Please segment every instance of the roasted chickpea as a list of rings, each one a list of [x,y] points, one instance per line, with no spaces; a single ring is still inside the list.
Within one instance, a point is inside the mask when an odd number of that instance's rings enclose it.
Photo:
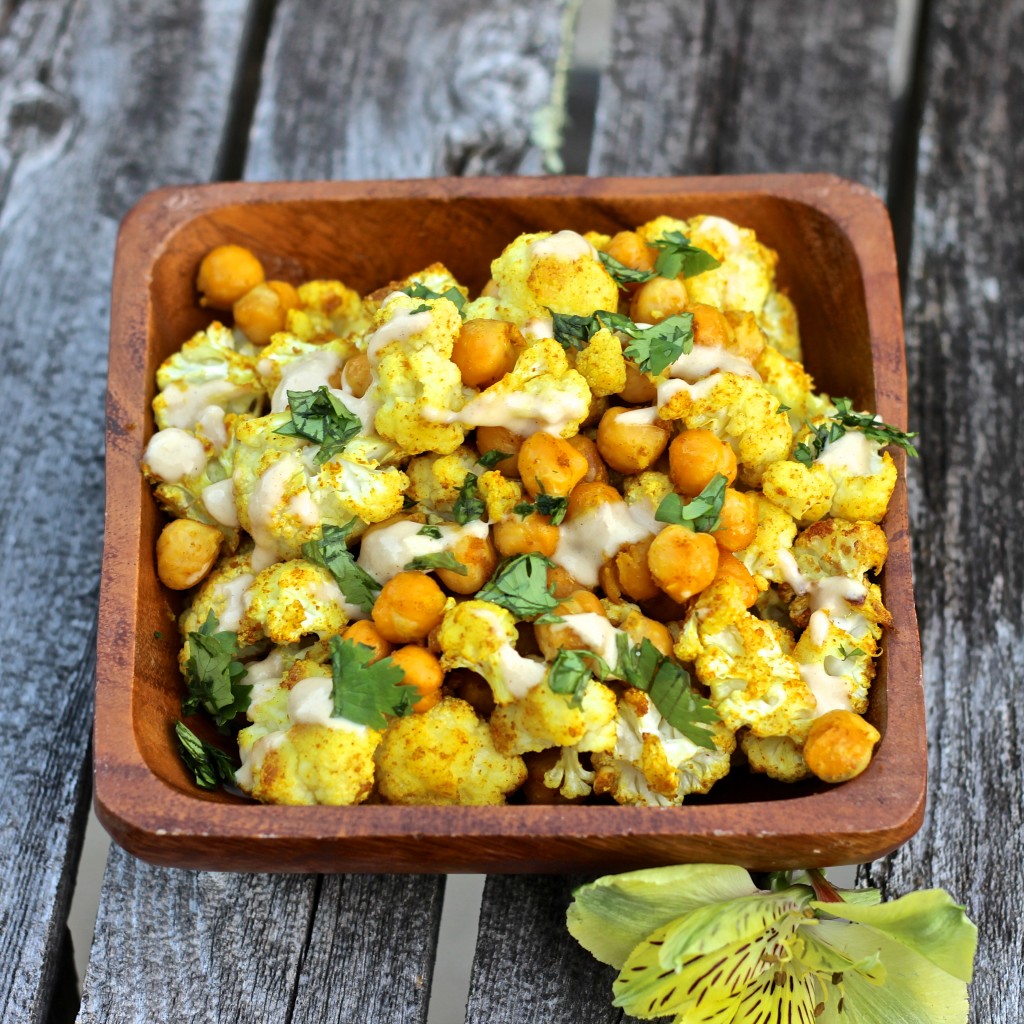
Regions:
[[[214,526],[183,518],[174,520],[163,528],[156,544],[157,575],[165,586],[175,590],[184,590],[193,586],[205,577],[214,565],[223,540],[223,534]]]
[[[606,483],[608,479],[607,468],[600,456],[595,442],[583,434],[578,434],[567,440],[569,444],[587,459],[588,469],[582,482],[591,483],[595,482]]]
[[[356,353],[345,362],[341,372],[341,382],[355,398],[362,398],[371,385],[373,379],[372,368],[367,353]]]
[[[624,595],[619,581],[617,568],[614,559],[604,562],[598,572],[598,580],[600,588],[608,599],[614,603],[619,603],[624,600]]]
[[[636,405],[648,405],[654,402],[657,396],[657,388],[648,375],[643,372],[632,362],[627,360],[625,364],[626,372],[626,383],[620,393],[621,400]]]
[[[476,447],[479,455],[484,455],[493,450],[509,453],[509,457],[496,464],[494,468],[508,478],[518,478],[520,474],[518,464],[518,454],[525,440],[523,436],[516,434],[504,427],[498,426],[481,426],[476,429]]]
[[[202,306],[229,311],[237,301],[265,279],[263,267],[255,255],[248,249],[238,245],[228,244],[213,248],[201,261],[196,283],[201,296],[199,301]]]
[[[550,558],[557,548],[560,532],[559,527],[551,525],[548,517],[535,513],[522,518],[515,514],[495,524],[492,528],[492,539],[499,554],[504,557],[535,552]]]
[[[626,618],[621,627],[628,635],[633,644],[641,644],[644,639],[648,639],[660,653],[666,656],[671,656],[674,644],[671,633],[664,624],[634,611]]]
[[[733,340],[733,329],[723,313],[713,306],[699,303],[695,303],[687,308],[693,317],[692,325],[695,344],[707,347],[724,348],[729,348]]]
[[[862,773],[870,762],[875,744],[880,740],[880,733],[859,715],[847,710],[831,710],[812,722],[803,751],[804,758],[811,772],[825,782],[836,783],[847,781]]]
[[[586,417],[581,424],[580,429],[588,429],[598,424],[601,418],[609,406],[609,398],[606,396],[592,396],[588,408],[588,412]]]
[[[621,407],[609,408],[602,418],[597,435],[597,447],[600,454],[609,466],[621,473],[632,474],[642,472],[654,464],[668,446],[671,435],[669,425],[656,418],[651,422],[648,410],[632,410]]]
[[[615,563],[618,581],[622,591],[635,601],[650,600],[658,595],[659,588],[648,566],[648,556],[653,537],[624,546],[615,556]]]
[[[254,345],[266,345],[274,334],[284,330],[288,310],[298,304],[298,298],[293,287],[282,282],[265,282],[257,285],[235,302],[233,306],[233,316],[236,325]],[[295,305],[287,305],[288,299],[286,289],[295,297]]]
[[[683,602],[701,591],[711,583],[716,573],[718,561],[718,548],[713,537],[706,533],[696,533],[681,525],[670,525],[663,528],[653,539],[648,554],[648,564],[655,582],[670,597],[676,601]]]
[[[749,608],[755,603],[759,595],[759,591],[753,578],[741,561],[728,551],[720,549],[718,565],[714,579],[715,583],[727,579],[735,583],[740,589],[744,607]]]
[[[534,625],[534,635],[541,652],[548,661],[552,660],[562,648],[582,647],[579,638],[570,626],[562,624]],[[607,619],[605,611],[598,598],[591,592],[581,589],[574,592],[560,602],[553,611],[554,615],[563,617],[568,615],[585,614],[596,614]]]
[[[346,628],[342,634],[342,639],[347,640],[370,647],[375,651],[372,661],[376,661],[391,654],[392,646],[380,633],[376,626],[370,620],[361,620],[353,623]]]
[[[580,589],[580,584],[565,568],[555,565],[548,569],[547,576],[547,582],[554,596],[560,600],[565,598],[574,592]]]
[[[485,678],[477,673],[465,668],[451,670],[446,676],[445,685],[453,694],[471,705],[479,717],[487,720],[493,712],[495,703],[492,690]]]
[[[557,747],[538,752],[528,752],[522,756],[527,769],[527,778],[520,791],[523,795],[525,802],[532,805],[561,805],[578,802],[580,798],[569,799],[562,796],[558,789],[545,786],[544,776],[559,760],[560,752]]]
[[[440,702],[444,674],[438,658],[424,647],[417,645],[409,645],[398,649],[391,656],[392,662],[404,672],[404,684],[415,686],[420,695],[420,700],[415,703],[412,708],[415,713],[423,713]]]
[[[475,388],[485,388],[495,383],[512,370],[516,362],[517,350],[523,346],[522,336],[515,325],[499,320],[475,319],[464,323],[454,343],[451,358],[461,372],[463,385]]]
[[[630,317],[637,323],[656,324],[671,316],[684,312],[687,304],[687,294],[686,287],[682,280],[656,277],[640,286],[634,294],[630,306]]]
[[[591,483],[581,482],[574,487],[569,497],[566,519],[572,520],[587,512],[595,509],[604,504],[622,502],[622,497],[615,488],[606,483]]]
[[[408,643],[424,639],[440,622],[443,616],[446,599],[440,587],[433,579],[421,572],[408,571],[400,573],[385,583],[373,607],[372,618],[382,636],[393,643]]]
[[[447,588],[457,594],[465,595],[475,593],[485,584],[492,574],[497,564],[497,556],[489,537],[462,536],[451,550],[453,555],[467,570],[465,575],[449,569],[436,569],[436,575]]]
[[[638,233],[631,231],[621,231],[612,237],[604,251],[611,257],[630,269],[643,272],[653,272],[657,253],[650,248]]]
[[[748,547],[755,537],[757,525],[757,504],[753,493],[741,492],[727,487],[721,511],[721,524],[718,530],[714,531],[713,535],[719,546],[729,551],[737,551]]]
[[[710,431],[702,429],[683,430],[676,436],[669,447],[670,476],[676,489],[684,496],[696,497],[717,473],[724,475],[729,485],[735,480],[737,469],[736,457],[731,447],[719,439]]]
[[[555,496],[566,496],[583,479],[589,468],[588,460],[564,439],[544,432],[539,432],[527,437],[519,451],[518,465],[523,485],[532,498],[543,492]]]

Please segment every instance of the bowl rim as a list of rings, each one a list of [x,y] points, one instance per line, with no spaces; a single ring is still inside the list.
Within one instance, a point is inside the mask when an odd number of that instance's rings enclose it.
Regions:
[[[581,864],[633,865],[691,859],[744,863],[749,867],[823,866],[872,859],[893,850],[918,830],[924,815],[927,756],[920,644],[914,607],[904,458],[896,452],[900,476],[885,527],[891,549],[886,568],[886,601],[900,617],[885,638],[888,654],[887,703],[898,705],[868,773],[841,786],[804,796],[786,796],[787,826],[760,831],[750,820],[751,803],[687,804],[678,808],[584,806],[410,807],[375,805],[307,808],[270,805],[227,805],[182,792],[151,770],[139,746],[131,719],[140,564],[126,555],[137,548],[146,487],[123,483],[138,473],[143,433],[136,425],[146,370],[131,353],[127,339],[150,336],[150,281],[153,266],[174,234],[191,220],[226,206],[311,200],[570,198],[602,199],[750,195],[806,204],[831,220],[848,239],[862,272],[873,367],[884,364],[885,376],[875,375],[875,407],[887,422],[906,428],[906,370],[898,276],[890,222],[883,203],[863,185],[823,173],[655,178],[496,177],[382,181],[231,183],[165,187],[146,194],[124,218],[117,242],[111,309],[110,363],[130,361],[123,385],[108,384],[106,522],[100,601],[94,743],[94,798],[98,818],[120,845],[151,863],[222,870],[521,871],[580,870]],[[810,836],[801,865],[772,859],[772,848]],[[648,843],[644,857],[630,857],[630,842]],[[451,847],[460,838],[470,847],[463,855]],[[537,853],[537,841],[547,842],[549,854]]]

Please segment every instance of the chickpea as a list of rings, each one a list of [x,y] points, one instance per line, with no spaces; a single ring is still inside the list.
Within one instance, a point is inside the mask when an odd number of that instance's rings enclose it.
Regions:
[[[267,286],[276,293],[282,306],[286,311],[299,308],[301,304],[301,301],[297,290],[294,286],[287,282],[279,280],[266,281]]]
[[[619,394],[623,401],[638,405],[649,405],[654,402],[657,396],[657,388],[648,375],[644,373],[632,362],[627,360],[625,364],[626,372],[626,383]]]
[[[476,319],[464,323],[454,343],[451,359],[461,371],[463,385],[475,388],[485,388],[497,382],[515,366],[517,350],[523,346],[522,336],[515,325],[498,320]]]
[[[580,797],[571,799],[563,797],[557,788],[551,788],[545,785],[544,776],[559,760],[560,752],[558,748],[551,748],[538,752],[528,752],[522,756],[527,769],[527,778],[521,790],[526,803],[533,805],[561,805],[579,802]]]
[[[380,633],[374,624],[368,620],[359,620],[348,626],[342,634],[342,639],[364,645],[373,649],[374,653],[371,663],[387,656],[391,653],[392,645]]]
[[[520,474],[518,464],[518,454],[525,440],[523,436],[514,433],[505,427],[497,426],[479,426],[476,431],[476,447],[479,455],[484,455],[493,450],[509,453],[509,457],[496,464],[494,468],[508,478],[518,478]]]
[[[341,371],[341,382],[351,393],[355,398],[362,398],[371,385],[373,378],[372,369],[369,358],[366,353],[356,353],[346,361]]]
[[[695,303],[687,308],[693,317],[692,325],[695,344],[707,347],[729,348],[733,341],[733,329],[723,313],[713,306],[699,303]]]
[[[666,656],[671,656],[674,645],[672,635],[664,624],[637,612],[632,612],[626,618],[621,627],[628,635],[633,644],[638,645],[645,639],[649,640],[660,653]]]
[[[492,575],[497,564],[497,555],[489,537],[462,536],[451,551],[453,555],[467,570],[465,576],[451,569],[436,569],[436,575],[446,587],[454,593],[463,595],[472,594],[479,590]]]
[[[614,259],[631,269],[644,272],[653,272],[656,254],[646,243],[638,233],[631,231],[621,231],[612,237],[604,251]]]
[[[542,492],[556,496],[567,496],[587,473],[589,466],[587,459],[564,439],[544,432],[539,432],[527,437],[519,451],[518,466],[525,489],[533,497]]]
[[[674,438],[669,448],[670,476],[677,490],[687,497],[696,497],[717,473],[723,474],[730,485],[735,479],[737,471],[736,457],[731,447],[719,439],[710,431],[702,429],[683,430]]]
[[[701,591],[711,583],[717,570],[718,558],[718,548],[713,537],[706,533],[696,533],[681,525],[667,525],[655,536],[648,552],[648,564],[655,582],[669,597],[681,603]]]
[[[400,572],[384,585],[372,610],[372,619],[382,636],[393,643],[408,643],[423,639],[440,623],[443,616],[446,598],[439,585],[431,578],[423,573],[415,571]]]
[[[456,696],[470,704],[481,718],[488,719],[493,712],[495,703],[491,688],[484,677],[469,669],[459,668],[448,673],[445,681],[447,686]]]
[[[847,781],[862,773],[870,762],[875,744],[880,740],[880,734],[874,727],[860,716],[851,711],[837,709],[827,712],[812,723],[803,751],[804,758],[812,773],[825,782],[836,783]]]
[[[722,580],[731,580],[739,586],[743,602],[745,608],[749,608],[757,601],[759,590],[751,575],[741,561],[728,551],[720,549],[718,565],[714,580],[715,584]]]
[[[570,494],[566,519],[572,520],[604,504],[622,502],[622,497],[615,488],[606,483],[591,483],[581,482],[575,486]]]
[[[674,600],[664,593],[660,592],[655,598],[642,602],[641,607],[645,615],[662,623],[677,622],[686,617],[687,607],[683,604]]]
[[[599,586],[607,598],[614,603],[620,603],[625,599],[614,560],[609,560],[602,565],[598,571]]]
[[[599,482],[605,484],[608,480],[607,468],[600,456],[595,442],[583,434],[578,434],[568,439],[568,443],[587,459],[588,470],[583,478],[583,482],[588,483]]]
[[[744,549],[754,540],[758,520],[756,499],[752,493],[742,492],[727,487],[721,513],[721,524],[718,530],[714,531],[713,535],[718,545],[728,551],[736,551]]]
[[[580,648],[582,645],[577,635],[570,626],[562,624],[534,625],[534,635],[541,652],[548,661],[552,660],[561,648]],[[559,603],[553,611],[553,615],[562,616],[580,614],[597,614],[606,619],[606,613],[598,598],[591,592],[580,589],[575,591]]]
[[[653,537],[626,546],[615,555],[615,563],[619,585],[623,592],[636,601],[652,600],[660,592],[648,565],[648,556]]]
[[[563,567],[555,565],[547,570],[547,582],[554,596],[560,600],[581,588],[579,582]]]
[[[215,562],[223,540],[223,535],[217,527],[188,519],[176,519],[164,527],[157,541],[156,556],[158,577],[165,586],[175,590],[185,590],[195,585],[206,576]]]
[[[668,424],[656,419],[652,422],[632,422],[630,414],[641,412],[620,407],[609,408],[602,418],[597,435],[597,447],[600,454],[610,467],[624,474],[635,474],[647,469],[656,462],[668,445],[671,436]]]
[[[672,279],[656,277],[640,286],[634,294],[630,306],[630,316],[636,323],[657,324],[671,316],[684,312],[687,304],[687,293],[685,284],[680,278]]]
[[[547,517],[534,512],[524,518],[514,515],[495,524],[492,528],[492,539],[499,554],[504,557],[536,552],[549,558],[553,555],[558,545],[560,529],[549,522]]]
[[[222,310],[230,310],[234,304],[257,285],[265,280],[263,266],[251,251],[239,245],[228,244],[216,247],[206,254],[199,267],[196,284],[201,295],[200,305]]]
[[[592,396],[588,408],[588,412],[586,417],[581,424],[581,429],[588,429],[597,425],[609,406],[609,398],[606,396]]]
[[[391,656],[391,661],[402,670],[405,676],[403,684],[415,686],[421,699],[415,703],[412,708],[415,713],[421,713],[428,710],[440,701],[444,674],[438,658],[424,647],[413,644],[398,649]]]
[[[287,309],[277,291],[268,283],[262,283],[257,285],[235,302],[233,306],[233,313],[235,324],[254,345],[266,345],[270,340],[272,335],[283,330],[285,326]]]

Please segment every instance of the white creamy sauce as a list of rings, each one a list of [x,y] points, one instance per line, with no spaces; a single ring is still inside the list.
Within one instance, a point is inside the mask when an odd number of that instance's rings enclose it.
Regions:
[[[228,443],[228,436],[225,421],[226,412],[220,405],[210,405],[204,410],[197,423],[197,427],[211,443],[219,456]]]
[[[245,572],[225,582],[215,584],[215,596],[223,596],[225,602],[223,608],[218,616],[218,629],[224,631],[237,632],[240,624],[240,620],[247,608],[246,592],[254,580],[254,576]]]
[[[265,659],[246,664],[247,673],[242,682],[253,687],[250,696],[250,712],[265,701],[273,697],[283,679],[285,671],[283,651],[275,648]]]
[[[143,459],[144,466],[155,476],[167,483],[177,483],[185,478],[200,475],[206,468],[207,460],[202,442],[185,430],[175,427],[169,427],[155,433],[149,441]]]
[[[251,555],[250,564],[254,572],[258,573],[269,566],[274,564],[280,560],[275,547],[256,544]]]
[[[276,544],[272,529],[273,516],[280,513],[285,500],[285,492],[292,477],[303,469],[297,456],[291,453],[286,453],[269,467],[257,480],[249,498],[248,513],[250,524],[250,532],[258,548],[276,550]]]
[[[691,352],[681,354],[668,370],[670,378],[685,380],[691,384],[702,380],[719,371],[730,372],[740,376],[751,377],[760,382],[761,378],[749,360],[729,352],[722,348],[699,345],[694,345]]]
[[[681,379],[670,379],[658,385],[657,390],[657,407],[661,408],[668,403],[670,399],[680,392],[685,391],[689,394],[692,400],[696,401],[707,396],[718,382],[713,375],[693,384]]]
[[[821,647],[827,639],[830,623],[830,619],[827,613],[823,610],[817,610],[810,617],[808,625],[808,629],[811,641],[816,647]]]
[[[288,510],[304,527],[316,527],[320,522],[321,518],[319,509],[311,494],[306,488],[291,497],[288,502]]]
[[[249,752],[247,757],[242,753],[243,763],[235,775],[236,782],[241,789],[247,792],[251,791],[254,785],[254,775],[260,771],[267,754],[281,745],[286,737],[286,731],[278,731],[267,734],[255,742]]]
[[[166,402],[164,415],[171,426],[187,429],[193,429],[207,410],[210,405],[222,405],[246,393],[245,389],[223,379],[183,386],[178,383],[172,384],[161,392]]]
[[[322,604],[324,603],[340,605],[345,613],[348,621],[354,621],[360,619],[367,619],[371,616],[359,606],[349,603],[340,589],[333,580],[323,580],[317,584],[313,591],[314,600]]]
[[[372,366],[377,366],[386,347],[395,342],[407,340],[415,335],[426,331],[432,325],[432,315],[429,310],[416,313],[400,311],[389,321],[376,330],[368,339],[366,352]]]
[[[446,524],[436,527],[441,536],[437,538],[419,534],[424,524],[407,521],[400,522],[374,530],[363,538],[357,563],[379,583],[383,584],[405,569],[406,565],[415,558],[452,550],[463,537],[487,538],[489,530],[488,524],[479,519],[461,526],[454,524]]]
[[[860,611],[868,592],[868,587],[862,583],[844,576],[832,576],[813,581],[800,571],[792,552],[781,548],[775,556],[784,580],[797,594],[809,594],[811,614],[808,626],[812,631],[811,641],[820,646],[828,627],[823,625],[821,617],[825,615],[837,627],[853,635],[858,635],[863,631],[864,619]]]
[[[844,470],[855,476],[869,476],[882,469],[882,461],[878,453],[880,446],[870,440],[860,431],[848,431],[835,441],[829,441],[815,462],[828,468]]]
[[[368,731],[368,727],[334,715],[332,691],[333,682],[330,677],[312,676],[301,680],[289,691],[288,704],[288,716],[294,724],[304,724],[317,725],[363,734]]]
[[[342,364],[341,356],[336,352],[326,348],[303,356],[288,363],[282,369],[281,381],[275,390],[271,402],[271,413],[285,412],[289,404],[287,391],[315,391],[322,386],[328,386],[331,376],[339,370]]]
[[[791,551],[781,547],[776,554],[776,563],[781,572],[784,581],[798,594],[807,593],[811,587],[811,581],[802,574]]]
[[[510,643],[500,647],[496,653],[499,671],[514,699],[520,699],[544,680],[547,670],[546,664],[520,655]]]
[[[651,528],[653,518],[645,505],[628,505],[625,501],[604,503],[563,524],[560,530],[559,542],[552,559],[558,565],[564,568],[583,586],[592,587],[598,583],[598,572],[603,563],[626,545],[647,538],[660,530],[660,523]]]
[[[500,426],[524,437],[540,432],[559,434],[571,423],[586,417],[589,410],[588,403],[574,392],[552,392],[549,398],[523,392],[484,391],[458,412],[433,409],[424,409],[424,418],[434,422],[459,423],[467,427],[488,426]]]
[[[618,629],[605,617],[595,612],[564,615],[564,626],[576,634],[583,646],[601,656],[612,671],[616,668],[618,661],[617,637],[622,631]]]
[[[528,251],[531,259],[539,259],[547,257],[553,257],[563,260],[572,261],[582,258],[597,258],[596,250],[586,238],[576,232],[569,230],[561,230],[546,237],[538,239],[530,243]]]
[[[532,317],[525,321],[521,329],[521,332],[526,340],[530,341],[551,338],[553,337],[553,320],[548,317]]]
[[[235,501],[233,479],[229,478],[209,485],[202,490],[202,500],[209,514],[220,524],[228,527],[237,528],[239,523]]]
[[[658,419],[658,405],[644,408],[636,408],[622,413],[617,417],[616,422],[621,424],[636,425],[653,425]]]
[[[821,664],[799,665],[801,676],[816,700],[816,717],[833,710],[853,710],[848,690],[842,678],[829,675]]]

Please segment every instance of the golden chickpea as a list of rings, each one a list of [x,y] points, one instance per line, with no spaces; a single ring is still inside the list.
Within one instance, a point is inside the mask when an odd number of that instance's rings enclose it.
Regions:
[[[608,479],[607,468],[600,456],[595,442],[583,434],[578,434],[568,439],[568,443],[587,459],[588,467],[587,472],[583,478],[583,482],[590,483],[597,482],[606,483]]]
[[[618,572],[614,560],[609,560],[598,569],[598,580],[600,588],[608,599],[616,604],[625,599],[618,576]]]
[[[738,491],[727,487],[721,511],[721,524],[718,530],[714,531],[713,535],[718,545],[728,551],[740,551],[754,541],[757,525],[757,506],[755,496],[751,493]]]
[[[566,520],[572,520],[605,504],[612,503],[621,503],[623,499],[617,490],[609,484],[596,482],[591,483],[581,482],[574,487],[569,497]]]
[[[196,282],[202,306],[229,311],[237,301],[265,279],[263,268],[256,256],[249,250],[239,245],[227,244],[215,248],[206,254],[200,265]]]
[[[341,372],[341,382],[351,393],[355,398],[362,398],[371,385],[373,379],[372,368],[367,353],[356,353],[345,362]]]
[[[644,422],[643,417],[645,410],[632,410],[621,407],[612,407],[605,413],[598,428],[597,447],[601,456],[610,467],[624,474],[634,474],[644,471],[656,462],[668,445],[671,437],[670,428],[664,421]]]
[[[440,699],[444,674],[438,658],[426,648],[419,645],[410,645],[397,649],[391,656],[392,662],[403,671],[405,677],[402,683],[415,686],[420,696],[420,700],[412,706],[415,713],[421,713],[436,705]]]
[[[811,772],[826,783],[837,783],[847,781],[862,773],[870,762],[875,744],[880,740],[880,734],[874,727],[860,716],[851,711],[833,709],[812,722],[803,751],[804,758]]]
[[[736,457],[731,447],[716,437],[711,431],[701,429],[683,430],[674,438],[669,448],[670,475],[674,485],[681,494],[690,497],[696,497],[716,474],[723,474],[730,485],[735,479],[737,470]]]
[[[276,293],[282,306],[286,311],[299,308],[301,304],[301,301],[297,290],[294,286],[287,282],[279,280],[266,281],[267,286]]]
[[[436,575],[447,588],[457,594],[465,595],[475,593],[486,583],[493,573],[498,561],[496,553],[489,537],[479,537],[465,536],[459,539],[452,550],[453,555],[467,570],[465,575],[449,569],[436,569]]]
[[[681,525],[670,525],[663,528],[654,538],[648,552],[648,564],[655,582],[669,597],[678,602],[683,602],[701,591],[711,583],[716,573],[718,561],[718,548],[713,537],[706,533],[696,533]]]
[[[560,566],[555,565],[548,569],[547,576],[547,583],[553,594],[557,599],[561,600],[580,589],[580,584],[567,570]]]
[[[520,474],[518,464],[518,454],[525,440],[523,436],[514,433],[505,427],[497,426],[481,426],[476,429],[476,449],[481,456],[495,450],[509,453],[509,457],[496,464],[494,468],[509,478],[518,478]]]
[[[657,324],[671,316],[684,312],[687,304],[687,294],[686,287],[682,279],[671,279],[656,277],[640,286],[634,294],[630,306],[630,316],[636,323]]]
[[[287,311],[282,305],[278,295],[266,282],[257,285],[235,302],[233,306],[233,316],[236,325],[254,345],[266,345],[274,334],[284,329]]]
[[[165,586],[175,590],[184,590],[193,586],[203,579],[214,565],[223,540],[223,535],[218,528],[189,519],[177,519],[166,525],[161,532],[156,545],[157,576]]]
[[[693,318],[693,324],[694,344],[709,347],[728,348],[733,340],[733,329],[723,313],[713,306],[697,303],[687,307]]]
[[[445,680],[446,687],[452,691],[454,695],[470,704],[481,718],[488,719],[494,710],[495,703],[492,691],[484,677],[468,669],[458,668],[448,673]]]
[[[626,546],[615,555],[615,564],[620,588],[631,598],[636,601],[650,600],[658,595],[659,588],[649,568],[648,558],[652,537]]]
[[[580,429],[588,429],[597,425],[609,406],[609,398],[606,396],[592,396],[588,408],[588,412],[586,417],[581,424]]]
[[[735,583],[740,589],[744,607],[749,608],[755,603],[759,595],[759,591],[751,575],[741,561],[728,551],[720,549],[717,568],[714,583],[728,579]]]
[[[657,396],[657,388],[648,375],[644,373],[631,361],[627,360],[625,364],[626,372],[626,383],[620,393],[622,400],[631,404],[640,405],[649,405],[654,402]]]
[[[648,246],[640,235],[632,231],[621,231],[612,237],[604,251],[614,259],[631,269],[644,272],[653,272],[657,253]],[[634,286],[627,286],[631,291]]]
[[[557,788],[551,788],[545,785],[544,776],[559,760],[560,752],[557,747],[538,752],[528,752],[522,756],[527,769],[527,778],[521,789],[525,802],[531,805],[562,805],[580,802],[580,798],[564,798]]]
[[[672,635],[664,624],[653,619],[638,613],[631,613],[622,624],[622,628],[628,635],[633,644],[638,645],[645,639],[649,640],[660,653],[666,656],[671,656],[674,645]]]
[[[590,468],[587,459],[564,439],[544,432],[539,432],[527,437],[519,451],[518,466],[524,487],[532,498],[541,493],[556,496],[567,496],[582,479]]]
[[[415,571],[400,572],[384,585],[372,609],[372,619],[382,636],[393,643],[408,643],[424,639],[440,623],[443,616],[446,598],[439,585],[431,578],[423,573]]]
[[[546,660],[552,660],[561,648],[578,648],[582,646],[577,635],[570,627],[563,624],[534,625],[534,634],[538,645]],[[552,613],[559,616],[582,614],[597,614],[606,619],[606,613],[598,598],[591,592],[580,589],[575,591],[559,603]]]
[[[451,359],[459,368],[464,386],[476,388],[485,388],[497,382],[514,368],[518,349],[523,345],[523,338],[515,325],[497,320],[475,319],[464,322],[454,344]]]
[[[342,640],[348,640],[374,649],[374,656],[372,661],[376,661],[391,654],[392,646],[380,633],[374,624],[368,620],[359,620],[348,626],[342,634]]]
[[[551,524],[547,517],[534,512],[524,518],[514,515],[492,526],[492,539],[499,554],[503,557],[509,557],[520,554],[537,553],[549,558],[554,554],[558,544],[560,531],[558,527]]]

